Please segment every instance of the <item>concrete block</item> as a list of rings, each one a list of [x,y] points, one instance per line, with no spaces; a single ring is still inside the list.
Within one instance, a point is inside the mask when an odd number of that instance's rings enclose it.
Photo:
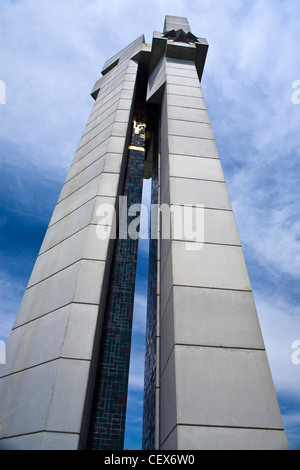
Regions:
[[[0,368],[0,372],[1,376],[5,376],[11,374],[57,359],[61,356],[64,339],[66,333],[72,305],[70,304],[50,314],[23,325],[15,329],[13,329],[7,344],[7,358],[6,365]],[[19,353],[21,348],[22,354]]]
[[[203,98],[202,90],[201,90],[200,86],[193,87],[191,86],[186,86],[182,84],[181,83],[181,78],[178,78],[178,81],[176,85],[172,84],[170,84],[168,78],[167,79],[167,93],[170,94],[182,96],[187,97]]]
[[[218,245],[204,244],[202,249],[194,251],[187,250],[188,246],[190,242],[184,242],[172,241],[172,245],[169,256],[172,256],[172,272],[174,285],[228,289],[251,291],[251,287],[241,247],[236,246]]]
[[[115,117],[115,121],[118,122],[124,123],[128,123],[129,117],[130,117],[130,113],[129,110],[119,109],[118,110]]]
[[[119,153],[123,154],[124,151],[125,139],[126,138],[122,137],[112,136],[109,140],[107,150],[110,153]]]
[[[7,405],[3,411],[0,434],[0,438],[8,436],[19,436],[23,434],[30,434],[35,432],[48,431],[72,433],[80,433],[85,396],[85,390],[90,368],[90,361],[80,361],[60,359],[12,375],[1,380],[1,395]]]
[[[168,94],[168,106],[178,106],[184,108],[206,109],[206,107],[205,102],[203,98],[192,97],[175,94]]]
[[[208,113],[206,109],[188,108],[184,108],[177,106],[168,106],[168,118],[171,119],[177,119],[182,121],[185,120],[189,122],[199,122],[210,123]]]
[[[120,176],[119,174],[107,173],[102,173],[100,177],[100,182],[98,191],[97,195],[100,196],[113,197],[117,197],[118,193],[118,188]]]
[[[115,107],[113,107],[113,111],[111,111],[109,115],[105,118],[105,120],[102,119],[100,123],[96,126],[91,129],[83,135],[80,141],[78,148],[78,150],[85,146],[85,145],[100,134],[100,133],[111,125],[114,124],[116,115],[116,111]]]
[[[241,246],[239,236],[237,231],[233,214],[231,211],[212,210],[195,207],[191,209],[192,213],[192,219],[190,213],[185,212],[181,206],[167,206],[161,205],[161,239],[160,243],[161,251],[162,271],[170,248],[170,238],[173,240],[223,245]]]
[[[208,289],[174,286],[165,312],[162,318],[161,333],[161,367],[164,368],[173,348],[174,344],[198,345],[207,346],[258,349],[264,349],[264,344],[259,324],[252,293],[230,290]]]
[[[91,224],[112,226],[114,222],[114,218],[115,210],[117,210],[116,206],[117,200],[116,198],[103,196],[98,196],[95,200],[94,210],[92,214],[91,220]],[[105,215],[103,213],[105,208]]]
[[[160,409],[164,409],[164,413],[160,417],[160,442],[164,442],[168,436],[178,423],[177,416],[177,380],[175,374],[175,354],[170,354],[169,361],[166,368],[160,370]]]
[[[223,172],[220,161],[219,159],[213,159],[198,157],[192,157],[180,155],[176,155],[170,154],[169,159],[170,177],[176,177],[198,179],[208,180],[215,181],[223,182],[225,181]]]
[[[207,123],[193,123],[182,120],[170,120],[169,118],[168,124],[169,134],[171,135],[189,137],[207,139],[212,139],[214,138],[211,126]]]
[[[166,15],[165,18],[164,28],[164,32],[167,32],[171,30],[176,29],[174,30],[182,29],[186,32],[190,32],[190,26],[188,21],[187,18],[168,15]]]
[[[122,91],[122,87],[123,83],[120,83],[118,86],[106,89],[104,93],[100,95],[98,99],[97,98],[97,103],[93,109],[91,116],[98,109],[99,109],[104,105],[106,104],[115,97],[120,95]]]
[[[74,296],[74,302],[83,303],[95,304],[99,305],[102,286],[104,280],[105,266],[105,262],[101,261],[89,260],[82,260],[80,263],[80,268],[75,291]]]
[[[70,169],[66,179],[66,183],[68,181],[85,169],[89,166],[94,163],[101,158],[105,156],[109,142],[108,143],[108,140],[102,144],[101,145],[101,146],[95,149],[91,152],[89,153],[83,158],[73,163]]]
[[[219,158],[218,152],[215,141],[213,140],[201,138],[195,138],[178,136],[174,135],[175,136],[169,135],[169,152],[174,154],[178,154],[191,156],[213,158]]]
[[[149,78],[148,84],[147,91],[146,101],[150,100],[161,88],[165,83],[166,79],[165,68],[165,58],[163,57],[157,65],[156,67]]]
[[[198,78],[196,74],[191,77],[180,77],[169,73],[169,69],[168,67],[167,82],[168,84],[173,85],[179,85],[187,87],[193,87],[200,88],[200,83]]]
[[[174,281],[173,282],[172,257],[170,250],[167,256],[166,255],[166,260],[164,266],[161,270],[160,275],[160,291],[161,295],[160,300],[160,311],[161,317],[163,316],[173,287]]]
[[[70,314],[69,316],[67,329],[62,347],[62,351],[61,356],[65,358],[69,358],[92,361],[92,358],[99,311],[99,306],[84,304],[80,304],[72,303]]]
[[[177,405],[177,418],[179,423],[222,426],[237,426],[242,427],[274,429],[282,430],[283,426],[266,355],[264,351],[217,348],[207,348],[184,346],[175,346],[174,350],[176,367]],[[189,400],[186,400],[186,390],[189,390]],[[201,403],[201,406],[195,408],[194,403]]]
[[[81,430],[87,389],[87,385],[89,381],[90,365],[90,361],[67,360],[61,359],[57,371],[54,391],[50,407],[47,418],[46,429],[48,431],[56,430],[66,433],[73,431],[79,434]]]
[[[1,367],[1,376],[11,374],[40,365],[41,364],[55,360],[61,357],[88,360],[92,359],[93,342],[96,328],[98,313],[98,306],[78,304],[71,304],[13,330],[9,339],[7,346],[7,362],[5,366]],[[20,347],[24,353],[20,355]]]
[[[166,69],[167,71],[168,78],[172,76],[177,77],[194,79],[199,81],[198,75],[196,69],[191,66],[190,66],[183,68],[174,67],[173,64],[168,64]]]
[[[102,261],[82,260],[65,269],[26,290],[21,305],[19,312],[14,325],[15,328],[46,314],[63,307],[74,301],[80,303],[99,304],[101,288],[103,280],[105,263]]]
[[[161,440],[164,441],[175,425],[175,420],[179,424],[184,425],[250,428],[274,429],[283,430],[283,426],[266,356],[264,351],[202,347],[177,345],[174,348],[170,358],[161,378],[161,407],[166,411],[161,423]],[[195,408],[195,403],[200,404]]]
[[[122,164],[123,155],[121,154],[115,154],[107,153],[106,155],[105,162],[103,170],[104,172],[113,173],[120,173]]]
[[[0,441],[0,450],[21,450],[25,451],[38,450],[54,450],[58,451],[71,450],[84,450],[81,448],[80,435],[78,434],[73,434],[49,432],[40,432],[42,433],[37,433],[26,435],[5,439]]]
[[[284,431],[257,429],[233,428],[228,428],[188,426],[182,426],[178,425],[162,445],[162,450],[186,450],[186,451],[201,450],[288,450],[288,443]]]
[[[103,169],[105,161],[105,155],[104,157],[99,158],[94,162],[88,166],[72,178],[65,182],[59,197],[58,202],[60,202],[67,197],[88,183],[93,179],[99,176]]]
[[[234,215],[232,211],[215,210],[205,209],[204,212],[204,243],[212,243],[232,245],[241,245],[240,240],[235,221]]]
[[[57,222],[64,217],[65,217],[85,203],[97,196],[101,175],[89,182],[56,205],[56,206],[49,224],[50,226]]]
[[[101,132],[101,136],[102,137],[98,136],[97,145],[93,141],[87,145],[78,150],[73,160],[72,166],[78,162],[82,159],[85,159],[89,161],[94,161],[106,153],[109,143],[110,132],[106,129],[102,134]],[[89,155],[93,153],[92,157]],[[110,127],[110,131],[113,129]]]
[[[194,61],[190,60],[184,60],[173,58],[166,57],[166,64],[169,71],[169,67],[177,68],[178,69],[182,69],[195,70],[195,65]]]
[[[221,182],[209,181],[170,177],[170,204],[177,204],[181,205],[188,204],[204,204],[205,208],[210,208],[227,210],[231,210],[231,206],[227,189],[226,184]]]
[[[118,109],[121,110],[130,110],[132,105],[132,104],[131,100],[123,98],[122,97],[119,101]]]
[[[113,114],[113,113],[117,111],[119,103],[119,100],[115,100],[111,105],[110,107],[103,111],[99,110],[91,117],[90,117],[88,121],[82,137],[90,133],[92,129],[96,127],[101,125],[102,122],[105,122],[106,118]]]
[[[96,106],[94,108],[88,119],[87,124],[85,130],[85,132],[89,132],[90,128],[94,126],[96,122],[96,120],[100,121],[113,112],[118,106],[120,99],[121,92],[118,93],[118,94],[113,97],[110,101],[104,104],[100,105],[100,103]]]
[[[74,162],[79,160],[96,148],[97,148],[111,136],[113,129],[113,124],[112,124],[106,128],[101,132],[94,138],[91,140],[87,142],[87,144],[77,150],[76,155],[76,161],[74,158]]]
[[[99,204],[104,204],[115,205],[115,198],[95,197],[68,215],[49,227],[46,233],[42,246],[40,250],[40,254],[66,239],[90,224],[96,224],[100,221],[95,212]]]
[[[113,89],[125,82],[132,81],[134,82],[136,79],[136,72],[131,69],[127,67],[122,66],[115,68],[114,75],[110,77],[106,76],[101,84],[99,93],[97,97],[97,101],[99,102],[103,96]]]
[[[28,285],[30,287],[53,275],[71,265],[82,259],[88,259],[101,260],[105,261],[108,253],[109,241],[109,234],[107,240],[100,240],[97,236],[96,225],[89,225],[65,240],[51,248],[51,249],[38,256],[31,276]]]

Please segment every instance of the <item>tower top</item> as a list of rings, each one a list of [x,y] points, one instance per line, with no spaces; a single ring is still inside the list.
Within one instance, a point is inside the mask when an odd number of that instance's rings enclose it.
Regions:
[[[178,30],[182,29],[185,33],[187,33],[191,31],[189,23],[186,17],[179,17],[166,15],[165,17],[164,28],[164,33],[165,33],[172,30]]]

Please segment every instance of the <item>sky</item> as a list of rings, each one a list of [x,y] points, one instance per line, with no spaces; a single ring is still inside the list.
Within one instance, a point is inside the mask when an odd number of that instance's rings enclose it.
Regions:
[[[153,31],[162,31],[165,14],[188,17],[193,35],[207,38],[209,48],[202,85],[241,240],[274,382],[289,443],[291,449],[300,449],[300,366],[296,350],[292,348],[300,338],[299,278],[300,274],[299,162],[300,152],[300,106],[295,82],[300,79],[300,4],[299,0],[123,0],[42,0],[0,0],[0,205],[0,341],[7,341],[47,227],[93,105],[90,94],[105,61],[142,34],[151,45]],[[141,439],[144,337],[146,302],[147,245],[143,241],[139,256],[139,276],[135,303],[133,345],[125,448],[139,448]]]

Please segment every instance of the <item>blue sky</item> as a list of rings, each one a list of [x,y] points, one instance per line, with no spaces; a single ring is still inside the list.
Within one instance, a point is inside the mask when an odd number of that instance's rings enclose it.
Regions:
[[[300,267],[299,168],[300,146],[300,106],[292,102],[292,83],[300,78],[300,4],[298,0],[156,0],[148,1],[91,0],[1,0],[0,13],[1,46],[0,79],[6,83],[6,104],[0,104],[0,137],[1,141],[0,194],[1,211],[0,234],[0,340],[7,340],[50,218],[93,105],[90,93],[105,61],[141,34],[145,34],[146,42],[151,43],[153,31],[162,31],[165,14],[188,17],[193,33],[206,38],[210,46],[202,85],[241,239],[274,381],[290,446],[300,450],[300,366],[292,363],[292,343],[300,338],[299,279]],[[126,440],[126,448],[136,448],[140,441],[141,417],[135,410],[142,411],[143,363],[143,334],[146,302],[144,293],[146,265],[146,248],[143,244],[140,256],[141,275],[139,279],[135,313],[135,338],[131,369],[128,429]]]

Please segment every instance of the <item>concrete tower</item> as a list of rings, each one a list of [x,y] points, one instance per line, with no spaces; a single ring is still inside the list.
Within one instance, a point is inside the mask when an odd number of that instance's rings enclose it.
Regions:
[[[141,202],[143,178],[152,178],[152,203],[169,209],[172,214],[183,207],[190,207],[192,215],[202,221],[201,236],[193,239],[176,229],[176,217],[172,215],[167,221],[156,213],[152,221],[150,245],[145,373],[143,444],[145,449],[180,450],[211,449],[288,449],[287,443],[262,337],[240,242],[215,142],[201,88],[201,80],[208,47],[206,40],[192,35],[187,19],[166,16],[163,34],[154,32],[152,45],[146,45],[143,35],[106,62],[92,92],[95,103],[49,225],[7,345],[6,365],[0,366],[0,449],[123,449],[134,292],[138,241],[135,236],[136,212],[131,212],[132,206]]]

